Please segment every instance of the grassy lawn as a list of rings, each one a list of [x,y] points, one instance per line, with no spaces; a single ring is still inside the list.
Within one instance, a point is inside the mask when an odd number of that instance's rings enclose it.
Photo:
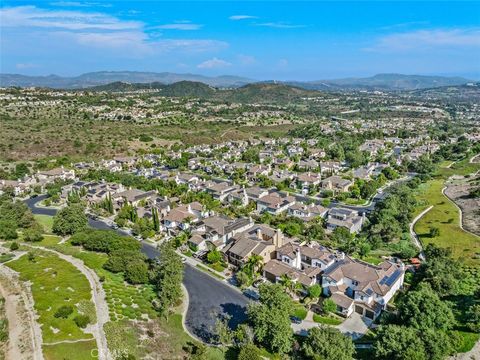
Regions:
[[[313,316],[313,320],[318,323],[329,325],[333,325],[333,326],[341,324],[343,321],[343,319],[339,317],[327,316],[323,316],[318,314],[314,314]]]
[[[306,317],[308,312],[306,308],[302,305],[300,304],[294,303],[294,310],[292,314],[292,316],[294,316],[302,320],[304,320]]]
[[[91,300],[91,293],[90,284],[83,274],[72,265],[53,254],[42,251],[34,250],[35,256],[34,261],[29,260],[27,255],[7,264],[12,269],[19,272],[22,280],[31,282],[32,293],[35,303],[35,309],[39,316],[38,320],[42,327],[42,336],[45,344],[66,340],[92,339],[92,335],[86,333],[76,325],[73,319],[79,312],[77,304]],[[66,318],[58,318],[54,316],[57,309],[65,305],[73,306],[73,313]],[[77,359],[89,359],[92,346],[80,347],[75,347]],[[63,344],[63,346],[51,350],[51,359],[63,359],[60,355],[63,347],[65,352],[73,352],[73,350],[66,350],[72,344]]]
[[[62,360],[66,359],[73,360],[80,360],[97,359],[96,352],[97,354],[97,349],[95,340],[88,341],[84,341],[76,343],[62,343],[54,345],[43,345],[43,350],[44,356],[46,360]]]
[[[155,318],[157,314],[150,302],[156,297],[152,286],[148,285],[142,285],[136,286],[125,283],[123,273],[112,273],[102,268],[107,259],[107,255],[83,250],[79,247],[73,246],[67,242],[67,243],[56,245],[52,247],[58,251],[75,257],[83,260],[86,266],[94,270],[103,282],[103,287],[105,291],[107,303],[109,307],[111,321],[126,319],[138,320],[151,318]]]
[[[459,335],[462,340],[461,344],[459,346],[456,350],[458,353],[467,352],[471,350],[475,344],[480,338],[480,334],[476,333],[460,331],[455,331],[456,334]]]
[[[434,207],[421,218],[416,224],[414,229],[423,244],[433,243],[442,247],[451,247],[454,256],[467,264],[472,264],[479,265],[480,261],[474,258],[476,253],[480,253],[480,238],[464,231],[460,228],[459,211],[455,205],[446,197],[440,192],[444,186],[444,179],[432,179],[418,188],[417,199],[421,205],[417,212],[419,213],[428,206],[433,205]],[[431,227],[437,227],[440,231],[440,235],[434,238],[430,238],[429,231]]]
[[[206,272],[207,272],[213,276],[221,280],[224,280],[225,278],[214,272],[208,267],[200,264],[197,264],[196,267]]]
[[[36,214],[34,217],[38,223],[42,226],[45,232],[45,233],[50,234],[52,233],[53,219],[53,217],[51,216],[45,215],[41,215]]]

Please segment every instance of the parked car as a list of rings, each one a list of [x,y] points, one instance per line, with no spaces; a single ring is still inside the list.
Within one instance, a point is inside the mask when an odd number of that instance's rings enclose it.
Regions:
[[[261,284],[265,283],[267,281],[264,279],[259,279],[255,281],[254,281],[252,285],[253,285],[254,288],[258,288]]]
[[[243,293],[246,297],[256,301],[259,300],[260,296],[259,293],[252,289],[245,289],[243,292]]]
[[[297,324],[301,324],[302,320],[299,318],[295,316],[291,316],[290,318],[291,322]]]

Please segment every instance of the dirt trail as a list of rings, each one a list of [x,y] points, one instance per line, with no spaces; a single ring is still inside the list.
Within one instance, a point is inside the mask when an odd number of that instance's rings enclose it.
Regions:
[[[110,360],[112,357],[108,349],[106,336],[104,330],[104,324],[110,321],[109,312],[104,290],[100,282],[98,275],[91,269],[85,266],[82,260],[61,253],[57,251],[40,246],[29,245],[30,247],[53,253],[62,259],[70,263],[78,269],[86,277],[90,284],[92,291],[92,299],[95,305],[97,322],[91,329],[95,339],[96,339],[98,350],[98,360]]]
[[[19,280],[18,274],[14,271],[1,263],[0,268],[0,292],[5,300],[5,306],[6,316],[8,320],[9,338],[5,360],[43,360],[41,328],[36,320],[36,314],[34,308],[34,303],[29,285]]]
[[[420,214],[415,217],[410,224],[409,228],[410,230],[410,234],[413,240],[415,246],[420,250],[420,254],[419,257],[421,260],[425,260],[425,257],[423,252],[423,248],[421,243],[416,232],[414,231],[414,227],[417,222],[429,211],[433,208],[433,204],[427,208],[428,209],[423,210]]]

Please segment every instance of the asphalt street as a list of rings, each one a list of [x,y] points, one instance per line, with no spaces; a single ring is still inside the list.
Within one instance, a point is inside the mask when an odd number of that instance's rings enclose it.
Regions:
[[[246,319],[246,306],[249,301],[243,294],[218,280],[191,266],[186,263],[184,274],[184,284],[189,295],[189,306],[186,314],[185,323],[188,329],[192,334],[206,342],[212,342],[216,320],[229,317],[229,325],[233,328]],[[54,216],[58,210],[50,208],[37,207],[36,204],[46,198],[45,194],[37,197],[24,200],[34,214],[48,215]],[[141,251],[149,258],[154,258],[158,256],[159,252],[154,246],[143,241]],[[112,229],[105,223],[98,220],[89,219],[89,225],[94,228],[99,229]],[[116,231],[123,235],[128,235],[125,231],[119,229]]]

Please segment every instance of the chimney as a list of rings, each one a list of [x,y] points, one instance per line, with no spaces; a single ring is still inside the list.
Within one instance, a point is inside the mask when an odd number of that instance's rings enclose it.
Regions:
[[[296,253],[296,267],[297,269],[301,269],[301,252],[299,247],[298,250],[294,253]]]
[[[258,239],[262,240],[262,232],[260,228],[257,228],[256,233]]]
[[[280,229],[277,229],[275,232],[273,241],[276,248],[281,248],[279,247],[283,246],[283,235]]]

